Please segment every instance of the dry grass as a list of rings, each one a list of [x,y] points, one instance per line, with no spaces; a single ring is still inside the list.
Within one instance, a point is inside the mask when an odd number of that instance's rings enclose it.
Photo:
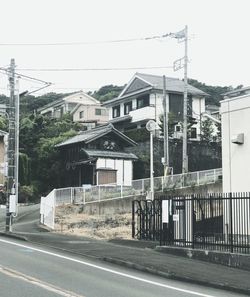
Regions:
[[[89,215],[82,213],[80,208],[76,206],[61,206],[56,208],[55,232],[58,232],[66,234],[72,234],[80,236],[84,236],[92,238],[101,239],[112,239],[116,238],[131,239],[131,213],[127,214],[119,214],[111,216],[105,215]]]

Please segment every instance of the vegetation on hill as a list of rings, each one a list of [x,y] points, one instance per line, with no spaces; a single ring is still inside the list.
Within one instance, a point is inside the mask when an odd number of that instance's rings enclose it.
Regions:
[[[91,95],[95,98],[101,102],[105,102],[106,101],[114,98],[118,96],[121,92],[124,87],[124,86],[107,85],[102,87],[99,90],[89,94]]]

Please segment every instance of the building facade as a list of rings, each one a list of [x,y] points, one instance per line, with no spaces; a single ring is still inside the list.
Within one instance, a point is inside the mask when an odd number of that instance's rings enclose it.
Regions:
[[[107,101],[103,105],[109,110],[109,120],[118,130],[125,131],[130,129],[146,127],[145,126],[148,120],[154,119],[159,125],[164,112],[163,97],[163,77],[154,75],[136,73],[117,98]],[[166,86],[166,111],[174,117],[176,136],[180,134],[181,127],[181,123],[183,120],[183,104],[184,82],[178,79],[172,78],[166,78],[165,84]],[[196,139],[199,138],[200,130],[200,125],[196,123],[200,121],[202,115],[205,111],[205,97],[207,94],[200,90],[188,84],[188,116],[196,122],[191,129],[192,138]]]
[[[250,192],[250,94],[232,98],[221,101],[221,111],[222,133],[222,157],[223,179],[223,192]]]
[[[133,178],[133,162],[137,160],[136,154],[124,152],[124,148],[130,146],[136,146],[135,142],[116,129],[112,124],[108,124],[86,131],[80,133],[76,136],[69,139],[57,145],[57,147],[61,152],[65,170],[65,175],[64,186],[100,185],[101,184],[112,184],[130,186]]]
[[[38,109],[38,112],[43,115],[51,117],[58,118],[62,117],[62,115],[69,113],[73,115],[73,121],[81,123],[88,128],[92,128],[98,125],[106,124],[108,120],[108,112],[106,108],[102,106],[100,102],[94,98],[88,95],[81,91],[64,97],[60,99],[46,105]]]

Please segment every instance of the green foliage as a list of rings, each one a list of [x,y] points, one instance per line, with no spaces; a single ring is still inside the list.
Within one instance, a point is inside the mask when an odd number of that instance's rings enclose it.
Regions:
[[[7,132],[8,130],[8,122],[6,117],[0,116],[0,130],[5,131]]]
[[[46,193],[52,188],[60,186],[60,180],[61,176],[64,172],[61,167],[62,162],[59,151],[55,147],[55,145],[75,135],[81,128],[80,124],[72,122],[72,116],[68,114],[59,119],[50,118],[45,116],[32,114],[22,118],[20,124],[20,150],[23,154],[21,157],[20,179],[21,185],[36,185],[37,189],[40,193]]]
[[[233,87],[231,86],[223,86],[225,87],[217,86],[213,86],[207,85],[204,83],[199,82],[198,80],[192,79],[188,79],[188,83],[193,86],[203,91],[212,97],[206,98],[206,104],[212,104],[219,105],[219,100],[220,102],[223,98],[222,94],[233,90]],[[243,86],[239,86],[237,88],[241,87]]]
[[[108,100],[112,99],[116,97],[120,94],[124,87],[125,86],[117,86],[111,85],[107,85],[102,87],[97,91],[96,91],[92,94],[91,95],[95,98],[101,102],[104,102]]]
[[[21,153],[19,153],[19,183],[22,185],[29,185],[30,183],[30,160],[27,154]]]
[[[149,135],[150,135],[149,131],[146,130],[146,128],[142,128],[138,129],[134,129],[127,131],[124,132],[124,134],[136,142],[140,142],[147,141],[149,139]]]
[[[20,97],[20,110],[22,115],[29,114],[27,113],[32,113],[38,109],[39,108],[49,103],[51,103],[64,97],[71,94],[52,93],[54,92],[50,93],[48,93],[41,96],[36,97],[31,95],[23,96]]]
[[[214,133],[213,125],[212,121],[208,118],[207,119],[202,121],[201,124],[201,141],[204,142],[209,143],[213,141],[213,131]]]
[[[39,196],[37,188],[33,185],[28,185],[30,186],[23,185],[25,186],[21,186],[19,192],[19,202],[24,203],[31,202],[35,202],[39,201]]]
[[[173,137],[174,132],[174,128],[175,126],[178,122],[174,113],[170,112],[168,114],[168,135],[169,137]],[[159,125],[161,129],[161,135],[164,135],[164,116],[162,115],[160,115],[160,121]]]

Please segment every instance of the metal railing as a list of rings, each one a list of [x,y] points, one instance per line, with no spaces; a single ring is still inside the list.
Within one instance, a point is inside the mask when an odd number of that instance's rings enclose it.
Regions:
[[[250,193],[214,193],[216,194],[183,196],[173,197],[163,196],[153,201],[147,200],[134,200],[132,203],[132,237],[139,239],[157,241],[162,245],[196,248],[200,249],[226,251],[233,253],[245,253],[250,254]]]
[[[54,210],[56,206],[64,204],[87,204],[91,203],[137,196],[146,195],[150,188],[150,178],[145,178],[147,179],[133,180],[131,186],[118,185],[114,184],[110,184],[94,186],[72,187],[55,189],[46,197],[42,197],[41,201],[41,222],[45,224],[48,222],[50,228],[54,225],[50,222],[53,218],[51,212],[54,214]],[[218,168],[216,169],[188,173],[161,177],[154,177],[154,188],[155,192],[163,192],[166,190],[171,190],[214,183],[219,180],[222,174],[222,168]],[[46,204],[46,211],[42,209]],[[42,222],[42,215],[44,215],[44,218]]]

